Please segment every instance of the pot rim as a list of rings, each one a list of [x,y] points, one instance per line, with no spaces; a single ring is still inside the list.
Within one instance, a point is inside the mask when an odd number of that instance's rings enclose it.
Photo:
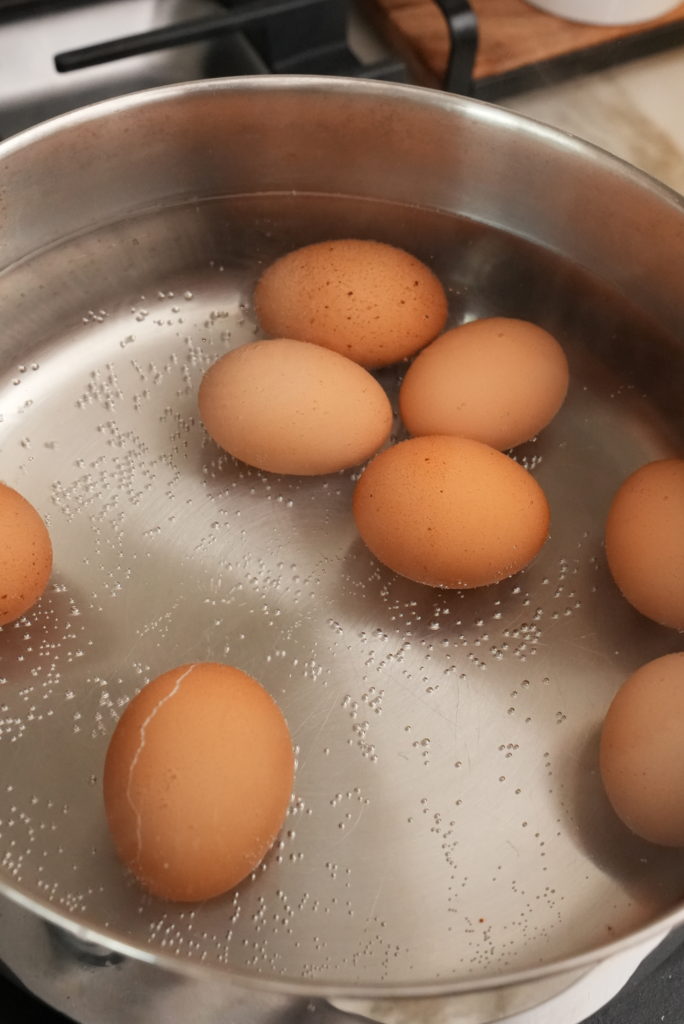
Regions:
[[[684,214],[684,197],[645,172],[589,142],[525,116],[482,101],[417,86],[352,78],[296,75],[268,75],[205,80],[151,88],[91,104],[50,119],[0,142],[0,161],[58,133],[67,132],[75,126],[98,122],[121,112],[157,105],[163,106],[190,95],[232,92],[261,93],[342,93],[368,97],[396,97],[422,108],[459,112],[467,120],[519,130],[547,145],[603,168],[658,197],[680,215]],[[585,969],[622,952],[657,939],[684,921],[684,904],[627,935],[569,958],[546,962],[535,967],[498,974],[437,981],[426,980],[400,984],[386,982],[321,984],[314,979],[269,978],[240,968],[180,958],[162,951],[151,950],[102,929],[78,922],[45,899],[40,899],[0,876],[0,894],[84,942],[93,943],[130,958],[196,978],[221,977],[230,983],[264,992],[314,997],[365,998],[413,998],[446,996],[516,986]]]

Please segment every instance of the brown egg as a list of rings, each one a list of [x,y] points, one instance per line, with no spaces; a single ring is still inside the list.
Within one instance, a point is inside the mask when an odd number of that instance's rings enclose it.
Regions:
[[[419,350],[443,329],[447,315],[447,300],[441,283],[427,266],[405,251],[380,242],[347,239],[313,244],[285,254],[265,271],[256,287],[255,304],[259,322],[267,334],[312,342],[338,352],[369,368],[385,366],[403,359]]]
[[[304,342],[286,339],[253,342],[233,350],[217,361],[205,374],[199,392],[200,415],[209,434],[226,451],[250,465],[275,473],[313,475],[335,472],[364,462],[388,439],[392,423],[391,405],[381,386],[364,368],[335,352]]]
[[[615,581],[625,598],[642,614],[663,625],[684,631],[684,459],[667,459],[646,464],[625,480],[615,495],[608,514],[605,533],[605,545],[608,564]]]
[[[400,412],[408,429],[413,435],[449,434],[478,440],[500,450],[508,449],[532,438],[549,423],[559,410],[567,393],[569,377],[567,360],[559,343],[542,328],[525,321],[506,318],[490,318],[472,322],[448,331],[433,342],[418,355],[407,372],[400,391]]]
[[[285,817],[293,783],[293,751],[287,725],[276,703],[259,683],[236,668],[214,663],[200,663],[172,669],[146,685],[125,709],[108,746],[104,775],[104,799],[108,824],[119,857],[146,889],[159,898],[177,901],[196,901],[212,898],[234,887],[257,867],[273,843]]]
[[[674,653],[651,661],[635,672],[621,687],[610,706],[603,725],[600,749],[600,770],[605,789],[616,813],[632,832],[651,842],[667,846],[684,846],[684,653]]]
[[[367,466],[356,487],[353,500],[354,515],[361,536],[376,558],[394,571],[419,583],[448,588],[472,588],[494,583],[521,570],[534,558],[548,537],[549,509],[544,493],[531,474],[513,460],[480,442],[448,436],[412,438],[382,452]]]
[[[36,509],[14,489],[0,482],[0,627],[19,618],[39,599],[46,587],[52,570],[52,546],[46,526]]]

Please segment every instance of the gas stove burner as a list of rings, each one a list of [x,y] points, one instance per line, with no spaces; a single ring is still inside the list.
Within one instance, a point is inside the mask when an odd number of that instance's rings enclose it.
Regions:
[[[59,54],[54,58],[57,71],[66,72],[196,42],[219,40],[228,35],[243,32],[258,54],[264,72],[281,73],[318,73],[386,77],[402,67],[395,61],[366,66],[354,55],[347,42],[348,5],[335,0],[251,0],[245,3],[231,5],[223,13],[180,21],[147,31]]]
[[[211,0],[84,0],[78,3],[48,3],[43,0],[0,0],[0,137],[7,137],[42,120],[97,101],[152,87],[200,79],[272,73],[307,73],[406,81],[406,65],[366,28],[354,5],[341,0],[251,0],[234,4]]]
[[[230,4],[224,14],[178,22],[162,28],[120,38],[57,55],[55,62],[58,71],[65,72],[168,48],[217,38],[240,31],[244,33],[264,64],[263,70],[274,73],[329,74],[400,80],[405,78],[403,64],[392,58],[365,66],[354,54],[347,43],[347,28],[349,21],[349,5],[338,0],[250,0],[240,4]],[[441,86],[451,92],[470,94],[473,89],[473,72],[478,40],[477,17],[467,0],[435,0],[435,9],[443,13],[445,30],[449,40],[449,55]]]

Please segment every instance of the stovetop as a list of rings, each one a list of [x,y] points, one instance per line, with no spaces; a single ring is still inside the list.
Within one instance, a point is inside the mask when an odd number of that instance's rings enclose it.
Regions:
[[[684,44],[684,3],[672,13],[641,26],[609,28],[575,25],[542,13],[522,0],[311,0],[39,0],[0,0],[0,138],[9,136],[33,124],[87,103],[145,88],[196,79],[271,72],[355,76],[435,86],[493,101],[591,70]]]
[[[208,77],[293,70],[316,73],[351,74],[396,80],[413,80],[409,64],[370,28],[355,6],[338,1],[334,15],[329,4],[291,0],[297,9],[298,27],[294,33],[269,32],[267,21],[238,22],[237,6],[213,0],[78,0],[63,2],[44,0],[0,0],[0,137],[6,137],[47,118],[94,101],[148,87]],[[684,1020],[684,933],[676,932],[651,953],[615,999],[592,1016],[585,1024],[682,1024]],[[2,1024],[27,1021],[50,1024],[69,1020],[39,1001],[7,972],[0,974],[0,1003]],[[238,30],[204,32],[199,22],[232,18]],[[169,47],[177,24],[196,23],[183,45]],[[144,52],[152,32],[165,46],[159,51]],[[54,62],[58,54],[66,54],[59,63],[74,70],[60,72]],[[128,37],[146,34],[144,45],[132,43]],[[255,8],[267,9],[269,0],[252,0]],[[282,13],[276,15],[276,25],[283,27]],[[305,24],[316,29],[312,37],[304,29]]]

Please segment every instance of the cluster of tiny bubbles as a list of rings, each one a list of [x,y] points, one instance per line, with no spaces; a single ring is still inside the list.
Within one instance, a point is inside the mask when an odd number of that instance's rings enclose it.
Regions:
[[[12,708],[8,703],[0,702],[0,736],[4,742],[17,742],[29,730],[52,718],[70,698],[64,694],[64,681],[95,647],[88,619],[82,615],[81,605],[68,591],[66,584],[56,579],[48,588],[38,604],[18,620],[1,628],[6,664],[12,666],[12,675],[0,677],[0,689],[7,686],[7,698],[12,697]],[[82,713],[76,706],[70,713],[73,732],[80,732],[82,727]]]
[[[580,572],[581,560],[577,558],[571,560],[561,555],[558,560],[557,567],[556,584],[552,584],[550,577],[545,577],[542,581],[542,585],[550,588],[548,598],[556,604],[550,614],[550,619],[555,622],[563,618],[570,618],[582,607],[573,578],[577,578]],[[589,536],[585,533],[579,544]]]
[[[224,896],[221,906],[220,928],[214,929],[211,921],[201,915],[195,907],[166,909],[159,911],[159,904],[141,891],[136,912],[146,919],[147,944],[167,952],[184,953],[194,959],[206,960],[213,956],[219,962],[227,962],[229,949],[234,933],[234,927],[242,912],[240,892],[236,890]],[[129,877],[128,882],[131,887],[137,887],[137,883]]]
[[[101,324],[109,318],[109,313],[105,310],[102,309],[98,310],[94,310],[90,309],[82,316],[81,320],[84,325],[93,324]]]
[[[131,699],[129,689],[131,680],[121,677],[105,678],[95,675],[87,679],[87,685],[97,692],[97,706],[94,712],[91,733],[91,738],[109,738],[124,709]],[[149,678],[151,670],[147,667],[137,664],[132,668],[139,681],[143,678]]]
[[[76,408],[83,409],[93,405],[98,405],[107,411],[111,411],[115,409],[118,402],[125,396],[120,384],[114,364],[107,362],[102,369],[94,369],[90,371],[88,381],[84,390],[75,401]]]
[[[68,874],[78,875],[80,868],[73,860],[71,852],[61,843],[66,831],[64,823],[70,812],[69,805],[44,795],[40,797],[35,794],[28,797],[22,792],[15,793],[15,786],[11,783],[5,786],[5,815],[0,822],[0,837],[3,841],[4,852],[0,865],[15,881],[35,886],[40,894],[73,913],[85,912],[91,899],[105,890],[102,884],[86,885],[80,880],[75,890],[69,887]],[[55,871],[59,872],[59,880],[55,880]]]
[[[336,820],[336,828],[342,832],[356,825],[365,809],[370,805],[370,800],[358,785],[346,791],[336,793],[329,799],[329,806],[337,812],[343,815]]]
[[[32,862],[34,853],[33,848],[39,838],[37,829],[40,830],[41,824],[35,825],[33,821],[33,815],[28,813],[18,805],[23,802],[19,794],[15,794],[15,786],[11,783],[5,786],[7,810],[5,819],[0,820],[0,838],[6,839],[3,856],[0,860],[0,867],[18,882],[22,882],[25,862]]]
[[[543,457],[540,453],[534,452],[531,453],[527,452],[521,453],[509,452],[508,454],[525,469],[532,473],[543,463]]]
[[[430,747],[431,741],[429,737],[423,737],[412,742],[412,747],[420,753],[422,760],[423,766],[427,768],[430,764]]]
[[[361,755],[372,763],[377,762],[378,758],[375,745],[367,739],[370,726],[370,721],[365,717],[359,717],[359,703],[346,694],[342,700],[342,707],[347,711],[352,722],[352,735],[347,742],[349,746],[355,746],[360,751]]]
[[[15,371],[16,375],[10,379],[12,387],[18,387],[23,383],[28,381],[30,386],[30,376],[36,371],[40,369],[40,364],[35,361],[29,364],[21,363],[16,366]],[[34,399],[30,397],[26,397],[16,408],[18,414],[23,414],[34,405]],[[30,442],[28,438],[24,438],[20,443],[25,448],[30,447]],[[0,410],[0,424],[5,421],[5,414]]]
[[[542,635],[541,624],[544,614],[542,607],[532,607],[531,597],[520,585],[506,581],[498,586],[508,592],[502,597],[492,598],[491,594],[473,599],[470,592],[454,592],[444,598],[442,605],[429,610],[413,596],[408,596],[405,582],[389,579],[385,576],[369,573],[364,586],[377,580],[381,585],[375,588],[375,593],[385,607],[392,632],[414,640],[425,650],[425,663],[433,661],[436,644],[442,648],[442,660],[444,674],[454,674],[464,655],[473,670],[484,671],[489,661],[501,661],[509,655],[523,662],[536,654]],[[482,604],[488,602],[489,607],[483,607],[484,614],[469,620],[467,607],[476,607],[478,601]],[[506,607],[506,623],[503,619],[502,606]],[[431,683],[434,692],[435,679],[433,671]]]
[[[377,914],[371,914],[366,919],[355,950],[349,953],[342,953],[338,948],[331,951],[327,933],[322,930],[307,936],[307,960],[301,964],[300,973],[303,978],[311,979],[338,974],[348,975],[351,970],[356,978],[368,977],[374,981],[384,981],[394,973],[393,968],[399,967],[397,961],[401,961],[401,970],[409,972],[414,969],[409,957],[410,947],[397,942],[392,935],[388,922]]]
[[[125,500],[132,506],[139,506],[156,483],[158,459],[147,459],[150,452],[149,443],[132,430],[123,430],[115,420],[108,420],[97,425],[96,430],[102,437],[107,452],[101,453],[88,463],[83,459],[75,460],[75,468],[86,471],[67,484],[56,481],[52,484],[53,501],[67,519],[78,515],[82,502],[85,507],[94,503],[99,505],[99,515],[105,517]]]
[[[497,904],[493,917],[491,911],[491,899],[476,917],[471,910],[460,910],[460,897],[454,886],[450,887],[448,909],[455,919],[449,930],[459,934],[459,962],[469,974],[488,968],[513,967],[529,947],[538,952],[539,962],[543,962],[543,948],[556,923],[563,919],[560,907],[564,898],[553,885],[534,886],[534,891],[529,891],[514,875],[510,876],[505,863],[494,863],[490,880],[491,892],[496,894],[498,884],[507,884],[515,899],[507,914],[502,915]],[[466,886],[471,878],[463,873],[461,885]],[[540,915],[541,905],[548,912]]]
[[[295,823],[301,816],[305,818],[312,813],[304,800],[295,796],[292,800],[287,821],[274,848],[264,861],[252,872],[248,883],[254,883],[286,860],[290,866],[288,890],[277,885],[263,888],[249,884],[230,893],[214,904],[212,913],[199,915],[193,910],[180,912],[166,909],[160,915],[149,898],[141,900],[140,912],[153,917],[147,921],[148,943],[175,954],[206,959],[210,956],[220,963],[238,962],[259,972],[287,973],[279,943],[284,937],[291,948],[309,947],[296,924],[303,912],[314,920],[320,917],[320,930],[329,929],[322,921],[335,912],[336,895],[326,900],[314,897],[306,886],[307,872],[300,876],[291,874],[302,860],[302,854],[295,849],[298,827]],[[328,861],[326,870],[337,876],[338,872],[348,880],[351,870]],[[293,878],[301,877],[304,885],[298,893]],[[351,900],[346,900],[346,911],[353,914]]]

